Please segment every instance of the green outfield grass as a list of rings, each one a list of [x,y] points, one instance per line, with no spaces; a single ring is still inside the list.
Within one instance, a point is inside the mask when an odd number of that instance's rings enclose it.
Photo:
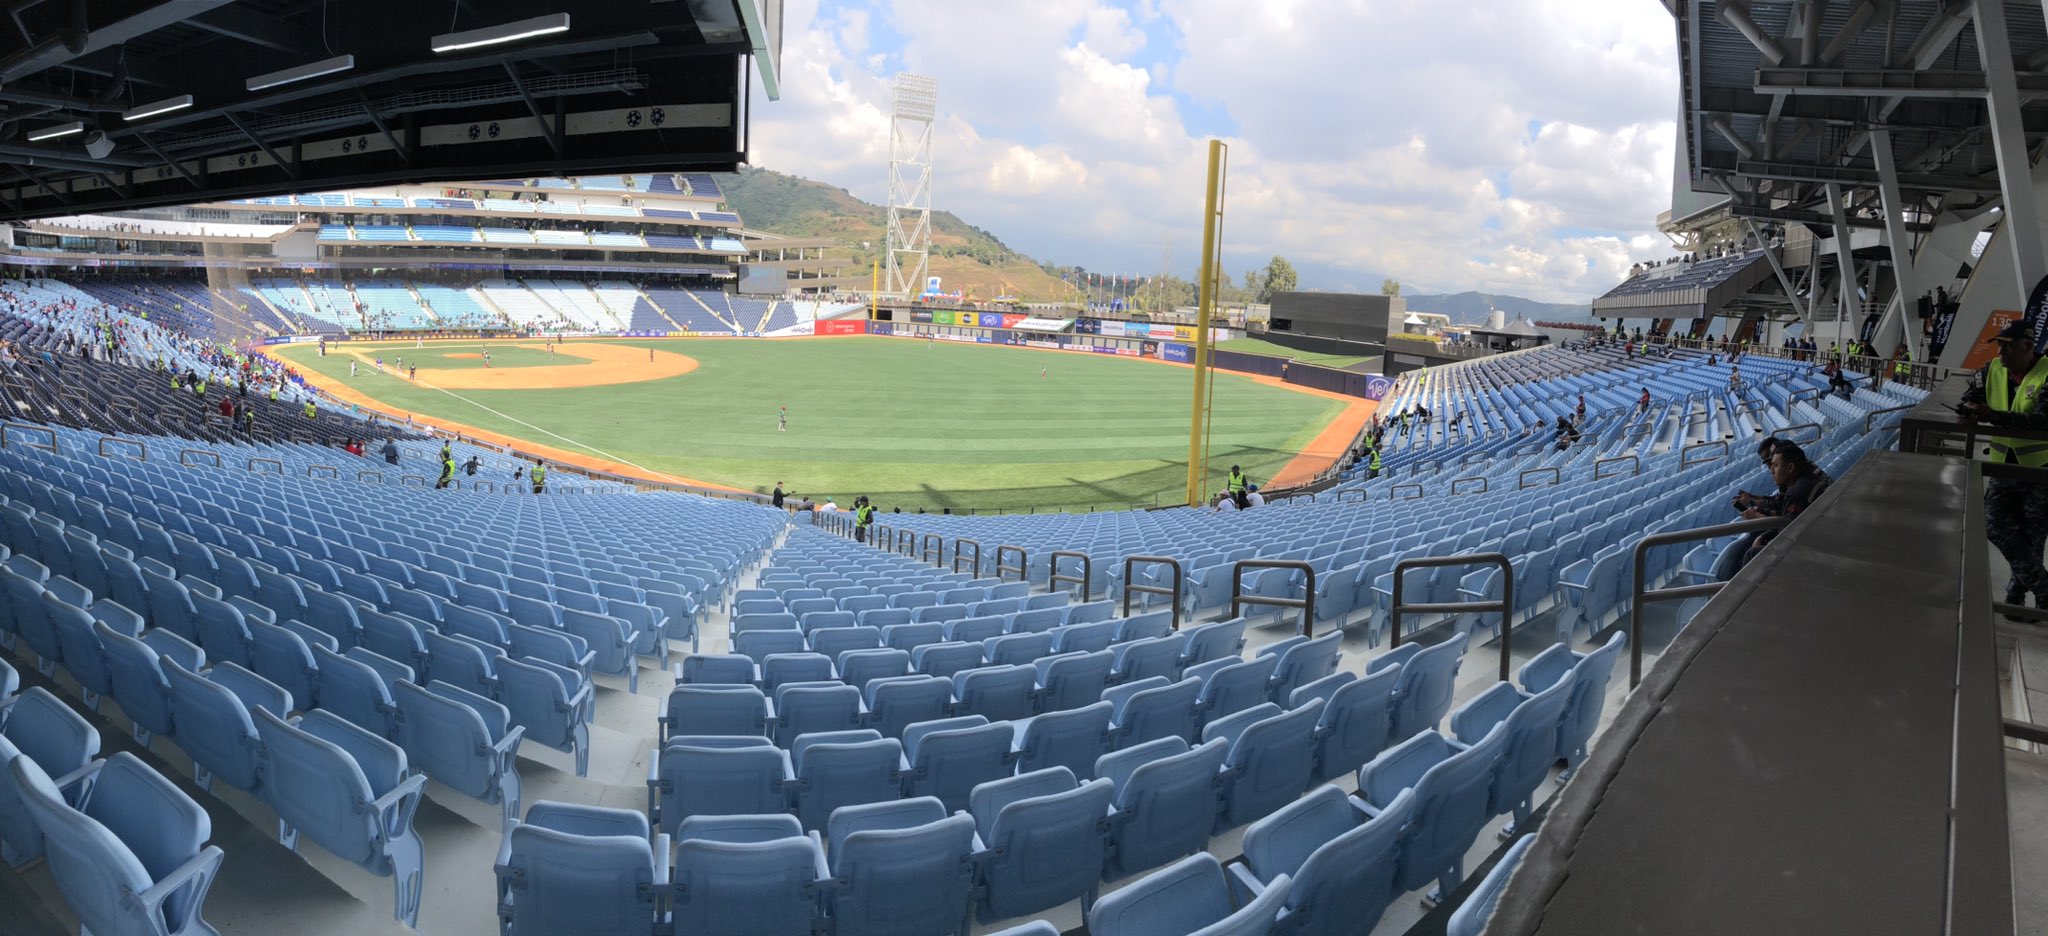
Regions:
[[[431,344],[417,349],[410,343],[351,343],[334,344],[329,360],[339,355],[343,363],[338,373],[345,375],[347,356],[340,353],[352,350],[360,351],[365,358],[382,357],[387,368],[417,365],[424,368],[457,369],[482,369],[486,365],[481,356],[488,346],[492,368],[511,368],[574,364],[579,362],[573,355],[573,346],[565,346],[553,357],[543,350],[518,347],[502,343],[469,342],[465,343]]]
[[[765,492],[774,482],[817,499],[868,494],[883,509],[1113,507],[1176,501],[1183,490],[1192,372],[1187,368],[1102,356],[870,337],[774,341],[735,339],[612,340],[607,343],[690,355],[700,366],[689,374],[648,382],[555,390],[433,390],[386,375],[363,374],[349,385],[402,411],[449,419],[509,436],[714,483]],[[1220,373],[1215,382],[1212,452],[1219,471],[1236,461],[1256,480],[1271,476],[1342,410],[1345,404]],[[297,365],[347,380],[347,357],[298,344],[280,352]],[[411,346],[340,345],[392,357],[475,352],[475,344],[413,350]],[[789,431],[777,431],[777,406],[789,407]],[[511,361],[514,352],[493,344],[494,363]],[[570,341],[555,364],[567,363],[577,344]]]
[[[1213,346],[1219,349],[1269,356],[1288,358],[1305,363],[1340,369],[1372,360],[1372,356],[1352,356],[1301,351],[1254,337],[1241,337],[1217,343]]]

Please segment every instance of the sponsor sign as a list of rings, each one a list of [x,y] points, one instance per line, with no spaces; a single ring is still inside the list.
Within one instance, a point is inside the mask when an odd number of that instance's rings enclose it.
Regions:
[[[1366,379],[1365,387],[1366,391],[1366,398],[1373,400],[1382,400],[1393,387],[1393,380],[1383,375],[1369,375]]]
[[[1194,356],[1194,348],[1190,345],[1175,343],[1165,343],[1160,346],[1161,358],[1166,361],[1182,363],[1192,363]]]
[[[837,320],[823,320],[815,322],[815,334],[822,336],[837,336],[866,334],[868,322],[863,319],[839,319]]]
[[[1033,317],[1024,318],[1014,324],[1014,327],[1023,330],[1045,332],[1056,332],[1065,331],[1071,324],[1077,334],[1087,334],[1081,327],[1081,323],[1094,320],[1075,320]]]
[[[1001,315],[1001,328],[1013,328],[1030,317],[1023,314],[1006,313]]]
[[[910,321],[915,324],[931,324],[933,321],[933,313],[927,310],[912,310],[910,313]]]
[[[984,312],[977,315],[979,327],[990,328],[997,328],[1004,327],[1002,313]]]
[[[1975,370],[1984,366],[1997,356],[1997,347],[1992,340],[2006,325],[2023,318],[2023,312],[2007,310],[1993,310],[1982,328],[1979,335],[1962,364],[1964,369]],[[1952,316],[1945,322],[1938,320],[1935,345],[1939,347],[1945,345],[1948,336],[1943,333],[1954,326]]]
[[[1055,349],[1063,347],[1062,343],[1054,340],[1034,339],[1026,339],[1021,343],[1027,346],[1040,348]]]
[[[1087,317],[1082,317],[1073,321],[1073,329],[1076,334],[1097,334],[1101,333],[1103,323],[1098,319]],[[1029,328],[1034,326],[1024,325]],[[1036,318],[1031,321],[1038,321]]]
[[[939,310],[932,313],[934,324],[943,325],[950,325],[955,324],[955,312],[948,310]]]

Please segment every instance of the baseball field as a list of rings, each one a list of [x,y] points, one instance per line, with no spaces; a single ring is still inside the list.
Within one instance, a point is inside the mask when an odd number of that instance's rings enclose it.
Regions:
[[[589,339],[556,343],[534,340],[333,343],[324,357],[308,343],[271,350],[343,400],[586,464],[646,477],[765,492],[776,483],[817,501],[868,494],[882,510],[1122,508],[1177,501],[1184,485],[1192,370],[1182,366],[1103,355],[866,336],[788,339]],[[1255,481],[1306,479],[1339,454],[1369,413],[1372,404],[1233,374],[1219,374],[1214,395],[1212,462],[1217,473],[1239,463]]]

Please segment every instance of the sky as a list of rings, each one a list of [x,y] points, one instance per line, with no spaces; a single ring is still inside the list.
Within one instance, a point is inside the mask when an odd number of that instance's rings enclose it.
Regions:
[[[888,200],[890,79],[904,71],[938,79],[932,202],[1038,259],[1105,272],[1193,274],[1199,256],[1207,139],[1230,146],[1224,229],[1224,268],[1235,277],[1282,254],[1300,269],[1302,288],[1377,291],[1382,277],[1398,278],[1408,293],[1475,291],[1581,303],[1621,282],[1632,263],[1674,253],[1653,222],[1669,205],[1679,87],[1673,21],[1656,0],[1126,0],[787,0],[779,102],[754,91],[751,163],[841,187],[872,203]]]

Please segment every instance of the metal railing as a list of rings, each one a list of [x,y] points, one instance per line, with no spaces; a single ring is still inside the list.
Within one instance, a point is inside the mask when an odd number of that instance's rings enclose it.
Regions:
[[[1357,494],[1355,500],[1362,503],[1368,500],[1369,492],[1363,487],[1337,490],[1336,493],[1335,503],[1345,503],[1348,495]]]
[[[215,467],[221,467],[224,463],[218,454],[210,451],[193,449],[182,449],[179,458],[180,464],[187,467],[198,467],[192,460],[192,456],[200,456],[206,459],[211,459],[211,464]]]
[[[356,481],[363,482],[367,481],[381,484],[384,480],[384,475],[377,471],[363,470],[357,472]]]
[[[1726,440],[1710,440],[1685,446],[1681,452],[1681,470],[1690,467],[1694,464],[1698,464],[1726,458],[1729,454],[1729,446]],[[1703,450],[1709,450],[1718,448],[1719,454],[1709,457],[1693,458],[1693,453]]]
[[[1412,476],[1420,474],[1424,465],[1428,465],[1434,470],[1441,470],[1442,466],[1441,460],[1432,458],[1430,459],[1423,459],[1410,463],[1408,474]]]
[[[404,474],[400,476],[400,486],[419,486],[424,487],[428,485],[427,479],[423,476],[408,474]]]
[[[1091,598],[1092,560],[1088,554],[1076,551],[1053,551],[1049,557],[1049,591],[1057,592],[1062,584],[1080,584],[1081,603],[1087,603]],[[1082,569],[1081,575],[1077,577],[1061,574],[1059,561],[1063,558],[1076,558],[1081,561]]]
[[[1773,434],[1777,437],[1786,439],[1802,445],[1807,445],[1817,443],[1823,438],[1824,432],[1821,425],[1814,423],[1804,423],[1785,427]],[[1810,430],[1813,436],[1809,439],[1794,438],[1795,434],[1803,434]]]
[[[1622,455],[1601,459],[1595,462],[1593,480],[1600,480],[1610,476],[1618,475],[1619,471],[1610,473],[1605,471],[1605,467],[1611,464],[1627,463],[1632,466],[1633,470],[1630,475],[1632,477],[1640,475],[1642,471],[1641,462],[1637,456],[1631,455]]]
[[[960,573],[963,560],[963,548],[969,546],[973,547],[973,556],[970,568],[974,570],[972,575],[979,577],[981,553],[981,545],[978,541],[963,537],[959,537],[954,540],[951,572]]]
[[[908,557],[914,557],[916,553],[917,533],[912,530],[899,528],[895,532],[895,538],[891,546],[891,552]]]
[[[935,566],[942,566],[944,561],[944,538],[938,534],[930,533],[924,533],[921,538],[919,549],[920,553],[919,559],[923,562]]]
[[[0,423],[0,447],[10,446],[14,441],[14,435],[17,431],[31,434],[40,433],[48,440],[40,444],[34,441],[25,440],[21,443],[30,448],[39,448],[52,453],[57,453],[56,434],[49,427],[13,422]]]
[[[495,493],[499,490],[497,482],[485,480],[479,480],[471,483],[471,489],[477,492]]]
[[[1449,493],[1454,496],[1464,493],[1488,493],[1491,484],[1486,476],[1473,476],[1464,478],[1454,479],[1450,485]],[[1461,491],[1460,485],[1469,482],[1478,482],[1478,490],[1466,491]]]
[[[337,467],[325,465],[308,465],[306,471],[307,478],[324,477],[339,479],[341,473]]]
[[[1182,564],[1173,557],[1139,555],[1126,557],[1124,562],[1122,616],[1130,617],[1133,595],[1140,594],[1169,596],[1171,600],[1172,630],[1179,631],[1181,622],[1184,570]],[[1134,577],[1134,566],[1140,562],[1168,566],[1172,572],[1172,587],[1138,584]]]
[[[1901,413],[1917,408],[1918,403],[1909,405],[1886,408],[1869,412],[1864,417],[1862,434],[1867,434],[1871,432],[1877,418],[1888,414]],[[1895,421],[1892,428],[1896,428],[1899,423],[1903,421],[1903,415],[1899,421]]]
[[[1549,486],[1559,486],[1562,482],[1562,474],[1560,468],[1552,466],[1528,469],[1521,472],[1518,481],[1518,490],[1526,489],[1532,485],[1528,482],[1532,475],[1541,475],[1548,474],[1550,481]]]
[[[1295,560],[1271,560],[1252,559],[1235,562],[1232,568],[1231,603],[1230,618],[1240,617],[1242,606],[1247,605],[1302,609],[1302,618],[1297,633],[1303,636],[1314,637],[1315,570],[1309,563]],[[1242,595],[1243,576],[1247,569],[1291,569],[1304,575],[1304,597],[1300,599]]]
[[[280,459],[255,457],[248,459],[245,465],[245,470],[254,473],[259,465],[267,464],[274,468],[274,473],[280,476],[284,475],[284,465]]]
[[[995,551],[996,566],[995,577],[1001,581],[1006,573],[1015,572],[1018,581],[1028,581],[1028,554],[1024,548],[1008,544],[999,544]],[[1014,553],[1018,560],[1015,565],[1009,565],[1004,562],[1005,556]]]
[[[1389,494],[1389,500],[1409,500],[1420,499],[1424,497],[1424,487],[1420,484],[1395,484],[1390,487]],[[1399,498],[1399,492],[1405,489],[1414,491],[1411,497]]]
[[[1504,681],[1511,679],[1510,648],[1513,624],[1514,576],[1511,562],[1503,553],[1490,552],[1438,557],[1426,557],[1400,560],[1394,567],[1390,615],[1391,626],[1390,647],[1400,647],[1402,618],[1404,614],[1459,613],[1499,613],[1502,617],[1499,644],[1499,678]],[[1404,601],[1406,571],[1414,569],[1472,566],[1483,564],[1496,565],[1501,571],[1502,598],[1497,601],[1473,601],[1409,604]]]
[[[110,436],[99,439],[98,451],[101,457],[110,457],[108,450],[109,444],[131,446],[135,453],[134,460],[148,462],[148,450],[146,444],[138,440]]]
[[[1643,653],[1640,627],[1645,603],[1681,600],[1694,597],[1709,597],[1719,592],[1727,583],[1711,582],[1646,590],[1646,558],[1650,549],[1723,536],[1757,533],[1785,528],[1791,521],[1791,517],[1769,517],[1694,529],[1657,534],[1645,537],[1636,544],[1633,554],[1633,578],[1628,629],[1630,648],[1630,688],[1640,684]]]
[[[869,544],[877,549],[886,549],[883,543],[893,543],[893,527],[886,524],[874,524],[870,533]]]

